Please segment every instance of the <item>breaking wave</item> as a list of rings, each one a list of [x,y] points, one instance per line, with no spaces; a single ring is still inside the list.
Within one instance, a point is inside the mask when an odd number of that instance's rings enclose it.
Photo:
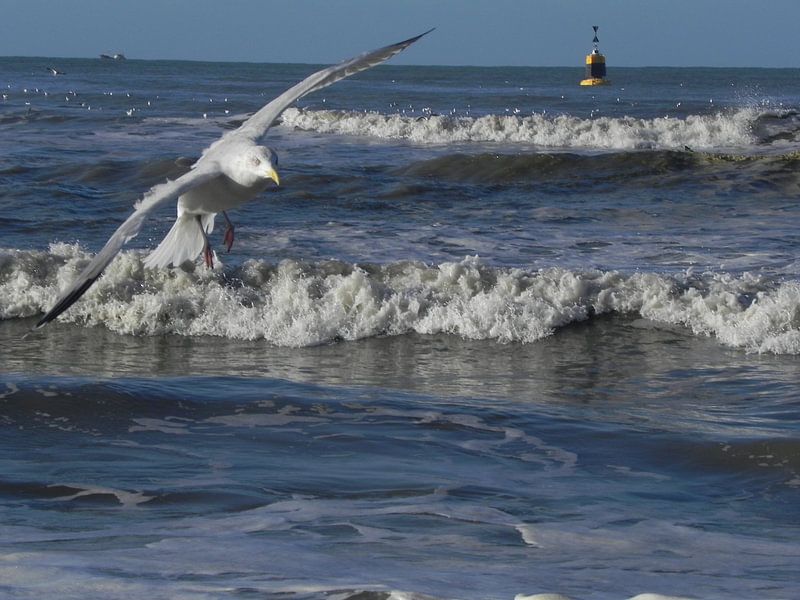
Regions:
[[[690,115],[684,118],[670,117],[644,119],[631,117],[580,118],[576,116],[535,114],[526,116],[516,115],[457,116],[432,114],[414,117],[400,114],[327,110],[304,110],[290,107],[282,116],[282,125],[305,131],[406,140],[423,144],[441,144],[479,142],[486,143],[523,143],[548,148],[577,148],[607,150],[659,149],[716,148],[748,147],[760,141],[753,128],[768,116],[753,108],[748,108],[705,115]],[[776,126],[769,127],[766,136],[777,139]]]
[[[602,314],[613,313],[649,319],[656,323],[683,326],[695,334],[715,336],[721,343],[753,352],[800,354],[800,282],[775,282],[756,275],[701,274],[676,277],[657,274],[551,268],[536,271],[488,266],[475,257],[431,266],[417,262],[359,265],[333,261],[310,263],[288,260],[275,264],[253,259],[232,270],[210,270],[190,265],[174,270],[144,270],[142,252],[122,252],[95,286],[60,319],[86,325],[101,325],[119,333],[142,335],[218,336],[235,339],[262,339],[276,345],[298,347],[384,335],[448,333],[466,338],[528,343],[550,336],[560,328]],[[0,319],[23,318],[38,315],[53,304],[58,294],[92,258],[75,245],[53,244],[49,251],[0,250]]]

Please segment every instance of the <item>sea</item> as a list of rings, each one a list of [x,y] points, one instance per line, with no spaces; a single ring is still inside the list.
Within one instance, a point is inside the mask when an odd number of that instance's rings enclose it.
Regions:
[[[45,329],[30,331],[153,185],[182,175],[208,145],[320,65],[8,57],[0,62],[0,597],[16,599],[227,599],[428,600],[795,599],[800,581],[800,69],[716,68],[616,68],[609,56],[609,85],[580,88],[581,68],[487,68],[383,65],[303,98],[283,114],[264,140],[279,156],[280,183],[230,215],[237,237],[229,253],[217,227],[213,269],[198,261],[176,268],[144,269],[143,260],[172,225],[175,206],[158,209],[82,299]]]

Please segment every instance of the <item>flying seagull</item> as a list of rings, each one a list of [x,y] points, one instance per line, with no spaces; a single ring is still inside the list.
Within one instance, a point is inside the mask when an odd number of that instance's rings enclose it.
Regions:
[[[275,150],[257,144],[285,109],[301,97],[330,85],[342,79],[382,63],[402,51],[432,30],[413,38],[366,53],[314,73],[292,87],[257,111],[238,128],[226,134],[203,151],[202,155],[182,177],[152,187],[135,206],[135,210],[114,233],[105,245],[49,311],[39,320],[34,329],[39,329],[56,318],[80,298],[99,277],[124,244],[137,235],[146,217],[159,206],[177,199],[177,217],[174,225],[161,243],[145,260],[145,266],[152,268],[172,265],[177,266],[203,253],[206,264],[212,267],[213,255],[207,236],[213,229],[216,214],[222,212],[228,224],[224,240],[229,250],[233,240],[233,226],[224,211],[240,206],[265,190],[270,180],[279,185],[277,170],[278,158]]]
[[[48,70],[55,76],[59,75],[63,75],[64,73],[58,70],[54,67],[48,67],[47,70]]]

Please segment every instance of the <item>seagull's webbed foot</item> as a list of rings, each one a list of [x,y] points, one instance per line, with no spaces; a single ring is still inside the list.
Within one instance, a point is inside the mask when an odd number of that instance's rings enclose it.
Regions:
[[[230,251],[234,242],[234,231],[235,229],[233,224],[230,220],[225,211],[221,211],[227,223],[227,227],[224,236],[224,242],[227,248],[227,252],[231,252]]]

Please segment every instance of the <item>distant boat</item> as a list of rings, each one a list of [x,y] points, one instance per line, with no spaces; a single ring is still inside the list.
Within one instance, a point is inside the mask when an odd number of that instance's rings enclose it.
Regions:
[[[62,75],[65,73],[58,70],[54,67],[48,67],[47,70],[49,70],[54,76],[58,75]]]
[[[120,53],[117,53],[113,55],[104,54],[100,54],[100,58],[102,59],[113,60],[126,60],[126,58],[124,54]]]

